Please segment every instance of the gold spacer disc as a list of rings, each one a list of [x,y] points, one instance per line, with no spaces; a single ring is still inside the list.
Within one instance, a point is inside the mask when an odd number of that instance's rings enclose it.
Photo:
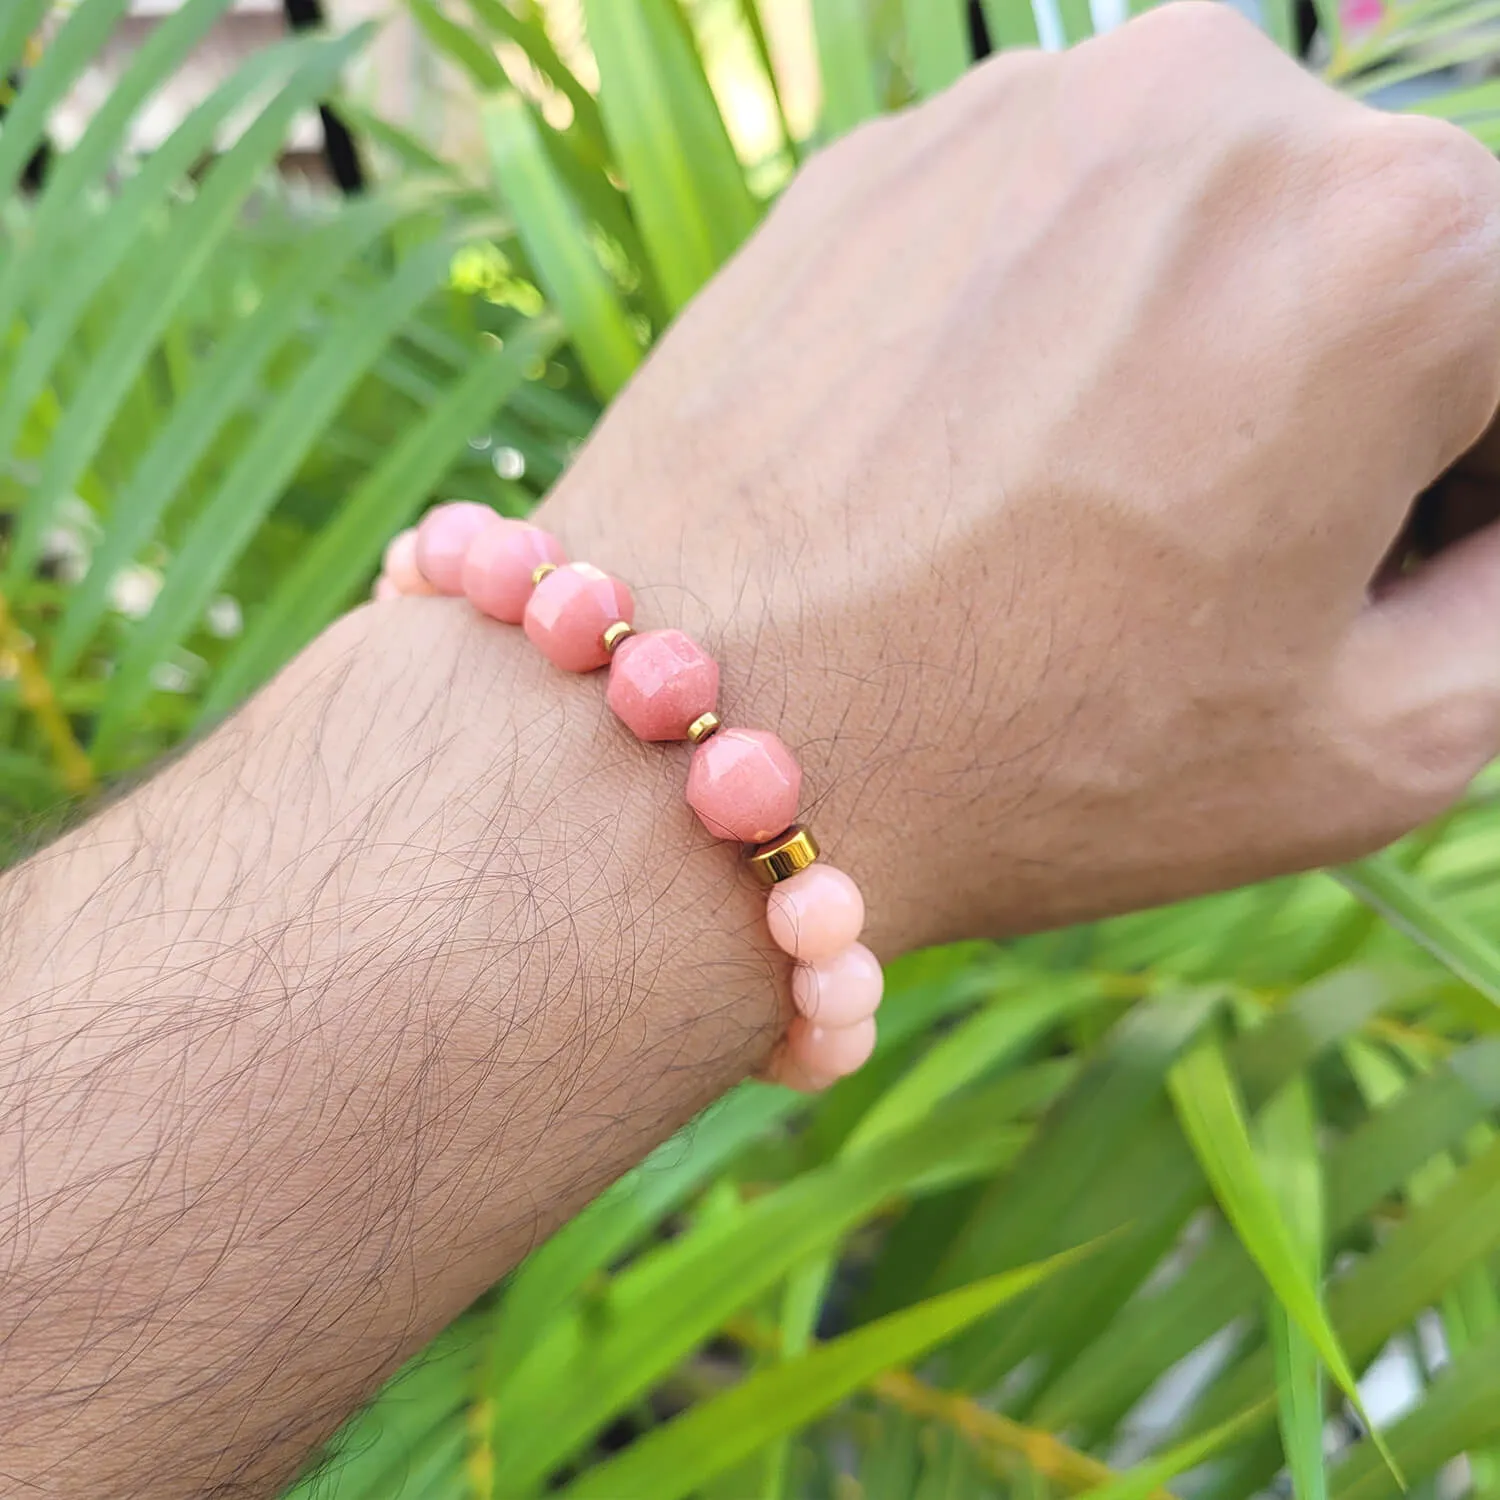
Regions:
[[[722,721],[714,711],[708,711],[696,718],[689,726],[686,733],[687,739],[697,746],[720,729]]]
[[[557,564],[548,562],[537,565],[532,574],[532,580],[534,585],[538,584],[546,577],[557,569]]]
[[[624,621],[616,621],[607,627],[603,632],[601,638],[604,649],[612,654],[622,642],[635,633],[633,626]]]
[[[760,882],[767,887],[773,886],[813,864],[819,857],[820,849],[811,832],[801,825],[794,825],[775,839],[756,848],[749,858],[750,865]]]

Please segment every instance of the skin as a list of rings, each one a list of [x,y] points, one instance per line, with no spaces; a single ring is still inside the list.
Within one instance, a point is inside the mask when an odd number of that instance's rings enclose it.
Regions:
[[[803,757],[812,820],[832,858],[861,881],[879,954],[949,937],[1033,930],[1365,852],[1442,808],[1500,745],[1500,550],[1481,439],[1500,398],[1500,167],[1456,130],[1372,113],[1327,93],[1225,9],[1181,4],[1060,57],[1005,57],[922,110],[865,128],[815,160],[746,249],[670,333],[538,518],[570,548],[636,585],[639,621],[688,628],[720,656],[727,721],[777,730]],[[135,793],[0,882],[0,1247],[0,1488],[17,1496],[269,1494],[373,1384],[606,1182],[767,1056],[786,1018],[785,965],[766,945],[762,897],[681,805],[684,752],[636,744],[607,714],[599,681],[557,674],[520,637],[448,599],[401,599],[356,612],[325,635],[225,728]],[[1412,500],[1450,469],[1436,557],[1403,569]]]

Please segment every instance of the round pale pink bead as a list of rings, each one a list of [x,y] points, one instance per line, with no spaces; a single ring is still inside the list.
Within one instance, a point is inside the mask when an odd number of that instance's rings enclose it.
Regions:
[[[690,724],[716,706],[719,681],[719,665],[699,646],[680,630],[669,629],[647,632],[627,638],[616,649],[611,660],[607,696],[610,707],[634,734],[644,741],[685,740]]]
[[[802,962],[815,964],[828,960],[854,944],[862,929],[865,915],[862,895],[854,881],[846,873],[819,862],[778,883],[767,896],[767,919],[772,939],[783,951]]]
[[[610,623],[633,620],[633,599],[626,586],[590,564],[578,563],[561,566],[537,584],[526,606],[523,622],[527,636],[552,663],[566,671],[585,672],[604,666],[611,657],[601,638]]]
[[[722,729],[694,749],[690,763],[686,793],[688,803],[714,837],[748,843],[764,842],[785,830],[795,819],[802,772],[791,752],[776,735],[767,732],[743,729]]]
[[[810,1074],[801,1067],[784,1042],[776,1051],[760,1076],[763,1080],[806,1093],[820,1092],[837,1081],[836,1077]]]
[[[418,567],[416,555],[416,532],[411,528],[397,534],[387,546],[383,560],[383,574],[403,595],[427,595],[435,592]]]
[[[801,1014],[823,1026],[846,1027],[874,1016],[883,994],[883,975],[879,961],[869,949],[857,942],[818,963],[797,963],[793,969],[791,986],[794,1003]]]
[[[870,1017],[846,1027],[824,1026],[798,1015],[790,1024],[786,1041],[786,1050],[790,1061],[803,1075],[813,1079],[843,1077],[854,1072],[868,1060],[875,1047],[877,1032],[875,1020]]]
[[[521,624],[534,588],[533,574],[543,562],[559,566],[566,562],[566,555],[557,539],[541,529],[513,519],[496,517],[493,524],[476,533],[468,546],[461,574],[462,592],[479,611],[508,624]]]
[[[390,577],[383,575],[377,579],[372,592],[372,598],[378,602],[382,602],[401,597],[401,591]]]
[[[416,536],[416,562],[427,581],[441,594],[453,596],[463,594],[463,569],[470,546],[479,533],[502,519],[488,507],[477,502],[459,501],[437,506],[426,515],[418,526]]]

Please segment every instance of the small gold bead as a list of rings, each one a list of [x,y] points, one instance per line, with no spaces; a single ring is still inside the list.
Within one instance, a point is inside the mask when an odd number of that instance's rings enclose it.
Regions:
[[[556,570],[557,564],[545,562],[536,567],[532,574],[533,585],[539,584],[543,579]]]
[[[624,621],[616,621],[607,627],[602,634],[602,643],[605,649],[612,654],[623,641],[635,633],[632,625]]]
[[[820,849],[811,832],[801,825],[794,825],[775,839],[758,847],[750,856],[749,863],[760,882],[767,887],[773,886],[813,864],[819,857]]]
[[[688,727],[687,738],[695,745],[700,744],[720,729],[721,721],[718,715],[711,710],[697,717]]]

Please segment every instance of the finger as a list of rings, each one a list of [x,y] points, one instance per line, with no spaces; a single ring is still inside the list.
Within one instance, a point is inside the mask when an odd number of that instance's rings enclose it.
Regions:
[[[1407,573],[1500,519],[1500,484],[1471,478],[1456,472],[1450,474],[1422,494],[1411,509],[1401,531],[1383,559],[1373,579],[1372,592],[1381,598]]]
[[[1394,796],[1410,805],[1392,808],[1398,821],[1411,825],[1439,811],[1461,793],[1473,776],[1500,751],[1500,526],[1492,524],[1392,582],[1358,620],[1346,660],[1345,694]]]

